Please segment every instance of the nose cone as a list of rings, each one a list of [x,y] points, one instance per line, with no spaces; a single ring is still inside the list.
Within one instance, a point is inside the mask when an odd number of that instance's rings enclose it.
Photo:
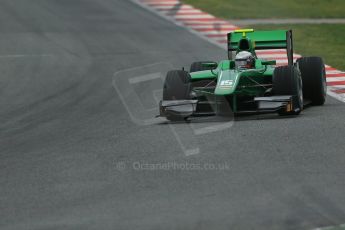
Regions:
[[[234,70],[223,70],[219,75],[217,85],[215,91],[215,95],[228,95],[233,94],[236,88],[238,79],[239,79],[239,75],[240,73]]]

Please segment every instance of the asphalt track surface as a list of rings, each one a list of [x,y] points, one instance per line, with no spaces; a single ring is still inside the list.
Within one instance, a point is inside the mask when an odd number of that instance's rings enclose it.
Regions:
[[[329,97],[325,106],[308,108],[299,117],[286,119],[274,115],[239,118],[228,129],[197,136],[196,146],[200,149],[200,153],[187,157],[175,138],[193,134],[182,132],[188,124],[168,124],[161,122],[142,126],[132,120],[113,83],[116,72],[160,62],[170,63],[176,68],[187,66],[194,60],[219,60],[227,57],[223,50],[126,0],[1,0],[0,5],[0,158],[0,230],[55,229],[306,229],[345,223],[345,145],[344,104]],[[226,164],[230,167],[225,170],[185,170],[181,169],[157,170],[136,170],[132,162],[160,163],[169,162],[203,164]],[[150,89],[149,85],[139,92],[144,93]]]

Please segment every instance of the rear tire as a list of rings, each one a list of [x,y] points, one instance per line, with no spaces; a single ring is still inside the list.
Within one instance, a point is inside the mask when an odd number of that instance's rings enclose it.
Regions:
[[[202,63],[212,62],[210,61],[204,61],[200,62],[196,62],[192,63],[190,69],[190,73],[195,72],[207,70],[212,70],[213,68],[203,66]]]
[[[188,72],[181,70],[174,70],[168,72],[164,83],[163,90],[163,100],[186,100],[190,99],[191,87],[191,78]],[[184,117],[172,116],[165,117],[169,120],[174,121],[184,120]]]
[[[326,82],[326,75],[325,68],[323,60],[319,57],[303,57],[297,60],[297,61],[302,78],[303,84],[303,91],[304,97],[312,101],[312,105],[322,105],[325,103],[327,87]]]
[[[274,95],[297,95],[297,99],[294,103],[294,107],[298,110],[296,111],[287,112],[285,111],[280,111],[279,114],[282,115],[297,115],[302,111],[303,107],[303,101],[302,80],[300,74],[298,70],[295,66],[279,66],[281,67],[276,67],[273,73],[273,91]]]

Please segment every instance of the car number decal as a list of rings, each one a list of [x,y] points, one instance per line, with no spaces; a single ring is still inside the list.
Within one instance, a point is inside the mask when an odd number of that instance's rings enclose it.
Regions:
[[[233,80],[222,80],[220,83],[220,87],[223,88],[228,88],[232,87],[233,83]]]

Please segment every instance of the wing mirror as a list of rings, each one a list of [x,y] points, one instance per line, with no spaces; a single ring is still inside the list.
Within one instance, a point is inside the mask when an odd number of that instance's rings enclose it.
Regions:
[[[208,68],[212,68],[213,69],[217,68],[218,64],[217,62],[205,62],[201,64],[203,65],[201,66]]]
[[[262,61],[262,65],[276,65],[276,61],[274,60],[270,61]]]

